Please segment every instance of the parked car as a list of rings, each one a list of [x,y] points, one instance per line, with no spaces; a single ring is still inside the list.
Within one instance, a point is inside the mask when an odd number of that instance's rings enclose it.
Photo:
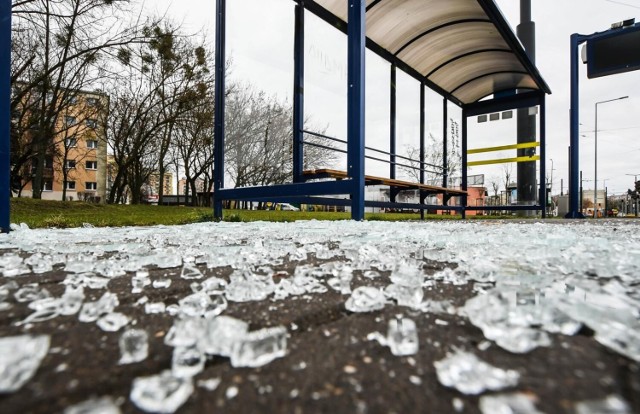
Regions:
[[[286,211],[300,211],[300,209],[288,203],[279,203],[277,206],[278,211],[279,210]]]

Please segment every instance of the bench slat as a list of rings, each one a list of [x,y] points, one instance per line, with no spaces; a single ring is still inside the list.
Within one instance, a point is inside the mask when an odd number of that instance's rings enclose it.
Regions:
[[[369,175],[365,175],[365,182],[371,185],[374,184],[378,184],[411,189],[416,189],[439,193],[449,194],[462,196],[465,195],[469,195],[467,191],[457,189],[453,189],[411,182],[400,180],[374,176]],[[347,172],[338,170],[328,169],[317,169],[315,170],[307,170],[303,171],[303,175],[323,178],[345,179],[349,178]]]

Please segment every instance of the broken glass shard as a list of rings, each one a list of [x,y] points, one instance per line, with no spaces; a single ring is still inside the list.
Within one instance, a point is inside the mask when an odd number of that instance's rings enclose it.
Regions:
[[[105,315],[97,321],[97,325],[104,331],[111,332],[115,332],[119,330],[128,324],[130,320],[127,316],[121,313],[114,312]]]
[[[82,286],[75,288],[72,286],[67,286],[64,293],[60,299],[59,304],[59,313],[62,315],[73,315],[79,312],[82,306],[83,302],[85,298],[84,290]]]
[[[50,344],[50,336],[46,335],[23,335],[17,336],[0,338],[0,393],[9,393],[17,391],[28,381],[33,377],[43,359],[47,354]]]
[[[633,411],[624,399],[617,395],[611,395],[602,400],[595,400],[583,401],[576,403],[575,408],[576,414],[599,414],[603,413],[610,414],[632,414]]]
[[[118,296],[110,292],[106,292],[98,301],[92,302],[85,302],[80,312],[79,319],[82,322],[91,322],[95,321],[101,316],[111,312],[119,305]]]
[[[27,284],[14,293],[15,300],[21,303],[44,299],[51,297],[51,294],[47,290],[43,288],[41,289],[38,284]]]
[[[155,302],[151,303],[146,303],[145,306],[145,313],[150,314],[157,314],[164,313],[166,309],[166,306],[164,302]]]
[[[483,414],[511,413],[518,414],[543,414],[542,412],[536,409],[534,399],[531,395],[522,393],[515,393],[511,394],[504,394],[481,396],[479,403],[479,408]]]
[[[199,279],[203,277],[202,273],[197,267],[193,265],[185,264],[182,269],[181,274],[181,278],[186,279]]]
[[[165,289],[170,287],[172,282],[171,279],[156,279],[158,280],[154,280],[152,286],[157,289]]]
[[[199,316],[210,318],[214,317],[222,313],[227,308],[228,304],[226,299],[223,295],[217,294],[211,296],[203,292],[198,292],[179,300],[180,310],[183,315],[192,317]]]
[[[265,299],[276,290],[271,274],[263,275],[256,274],[248,270],[236,271],[230,276],[230,282],[225,291],[225,295],[228,300],[235,302],[260,301]]]
[[[197,386],[205,389],[209,391],[213,391],[217,389],[221,382],[221,378],[209,378],[211,379],[203,380],[198,380],[197,382]]]
[[[421,286],[408,286],[397,284],[389,284],[384,291],[385,296],[396,301],[399,306],[404,306],[416,309],[421,307],[424,296],[424,292]]]
[[[227,284],[226,280],[216,277],[211,277],[202,282],[201,287],[203,292],[210,295],[215,294],[221,294],[225,291]]]
[[[132,293],[141,293],[145,287],[151,284],[151,280],[148,274],[148,271],[138,271],[135,276],[131,279],[132,287]]]
[[[266,328],[248,333],[235,343],[231,355],[231,365],[234,367],[259,367],[265,365],[278,358],[285,356],[287,348],[287,331],[285,327],[275,327],[271,328]]]
[[[62,414],[121,414],[121,410],[111,397],[103,397],[99,398],[94,398],[66,408]]]
[[[207,321],[208,325],[206,331],[206,335],[202,340],[202,345],[203,349],[207,354],[214,355],[218,355],[227,357],[231,356],[233,350],[237,342],[243,339],[248,330],[248,323],[232,317],[226,316],[219,316]]]
[[[29,257],[24,260],[24,263],[31,266],[31,271],[36,274],[40,274],[52,271],[53,267],[51,257],[47,255],[44,255],[40,253],[37,253]]]
[[[201,337],[205,336],[206,320],[199,317],[182,317],[174,320],[173,326],[170,329],[164,339],[164,344],[175,347],[189,347],[197,344]]]
[[[172,372],[175,377],[183,378],[192,377],[201,372],[204,368],[205,360],[205,356],[199,348],[195,345],[189,346],[178,346],[174,348],[172,359]]]
[[[488,390],[499,390],[517,385],[520,376],[518,372],[514,370],[505,370],[492,366],[478,358],[473,354],[459,350],[456,350],[453,354],[449,354],[445,359],[438,361],[434,363],[437,373],[438,379],[442,385],[456,389],[462,393],[470,395],[476,395]]]
[[[400,316],[389,320],[386,341],[392,353],[397,356],[413,355],[417,353],[419,348],[419,343],[416,325],[412,319],[406,318]]]
[[[340,271],[338,276],[339,282],[340,294],[346,295],[351,293],[351,282],[353,278],[353,269],[349,266],[344,266]]]
[[[149,412],[165,414],[169,414],[173,413],[181,407],[191,395],[194,389],[191,378],[178,378],[174,376],[167,370],[158,375],[145,377],[141,377],[134,379],[133,386],[130,395],[130,399],[136,406],[144,411]]]
[[[350,298],[346,302],[345,306],[348,311],[353,312],[370,312],[382,309],[384,308],[386,300],[384,294],[379,289],[372,287],[359,287],[354,290]]]
[[[122,334],[119,341],[119,345],[121,356],[118,364],[128,364],[142,361],[148,357],[148,336],[145,330],[137,329],[129,329]]]

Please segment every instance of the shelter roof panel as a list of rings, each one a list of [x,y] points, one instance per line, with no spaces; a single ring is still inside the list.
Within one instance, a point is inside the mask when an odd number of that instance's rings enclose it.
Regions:
[[[537,86],[531,78],[523,74],[511,73],[496,73],[490,76],[481,76],[461,86],[455,91],[455,95],[465,102],[473,97],[478,96],[488,96],[497,92],[507,91],[515,89],[525,89],[536,90]]]
[[[428,83],[436,86],[453,100],[463,104],[473,103],[498,91],[525,87],[550,93],[548,87],[513,33],[493,0],[366,0],[366,35],[370,40],[416,72]],[[317,4],[341,20],[347,21],[347,0],[314,0]]]

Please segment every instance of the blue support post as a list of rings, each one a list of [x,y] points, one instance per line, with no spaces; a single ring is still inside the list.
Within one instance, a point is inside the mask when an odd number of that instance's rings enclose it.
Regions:
[[[365,167],[364,161],[365,139],[365,14],[365,0],[349,0],[348,23],[348,147],[348,172],[353,186],[351,191],[352,209],[351,215],[353,220],[364,221]]]
[[[462,131],[462,142],[461,146],[462,156],[462,190],[468,191],[468,157],[467,150],[468,152],[467,131],[467,111],[463,108],[462,119],[462,123],[461,127]],[[466,217],[466,208],[468,200],[467,195],[460,197],[462,206],[461,214],[463,219],[467,218]]]
[[[225,60],[226,34],[226,0],[216,0],[215,70],[215,114],[214,139],[214,218],[220,220],[223,216],[222,199],[216,196],[220,190],[224,188],[225,123],[225,80],[226,64]]]
[[[423,184],[425,183],[425,154],[426,116],[426,102],[425,85],[423,81],[420,84],[420,183]],[[424,220],[424,209],[420,209],[420,214],[421,220]],[[421,192],[420,197],[420,204],[423,204],[425,199]]]
[[[0,232],[9,232],[10,228],[10,198],[11,190],[10,167],[10,99],[11,82],[10,78],[11,58],[11,0],[0,0]]]
[[[446,189],[448,186],[448,130],[448,102],[446,98],[443,98],[443,181],[442,186]],[[446,204],[445,197],[443,195],[443,204]]]
[[[397,70],[396,65],[392,63],[390,73],[390,143],[389,147],[390,157],[390,170],[389,175],[390,179],[396,179],[396,152],[397,130],[396,124],[397,114],[397,91],[396,84],[397,75],[396,77]],[[394,188],[390,188],[390,202],[396,202],[396,192]]]
[[[305,28],[305,21],[304,19],[305,13],[303,5],[297,4],[295,8],[294,52],[294,80],[293,103],[293,146],[292,150],[293,154],[293,182],[304,182],[303,172],[304,166],[304,96],[304,68],[305,62],[304,57],[305,37],[304,39]]]
[[[564,216],[567,218],[585,218],[581,212],[579,204],[579,189],[580,187],[579,178],[579,82],[578,47],[582,40],[582,36],[578,34],[573,34],[570,39],[571,65],[571,91],[570,114],[570,157],[569,180],[569,212]]]
[[[540,185],[541,189],[540,194],[540,204],[542,211],[542,218],[546,218],[547,208],[547,198],[546,175],[546,97],[544,92],[541,97],[540,112],[540,146],[541,150],[540,173]]]

